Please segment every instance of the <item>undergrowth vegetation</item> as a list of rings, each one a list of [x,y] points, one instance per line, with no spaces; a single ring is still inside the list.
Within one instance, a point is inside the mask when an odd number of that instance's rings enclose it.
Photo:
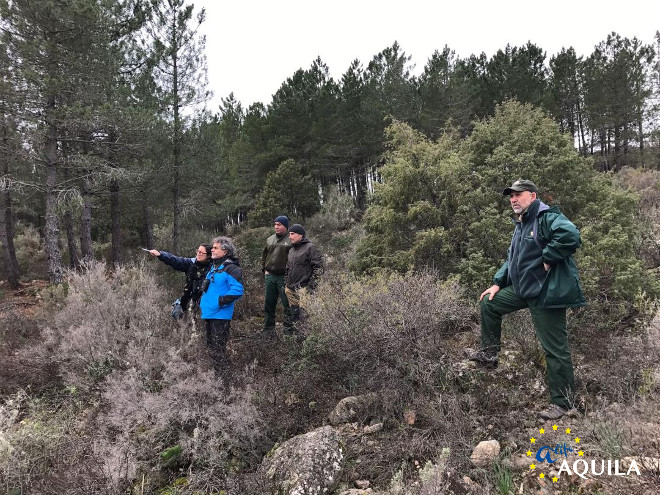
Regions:
[[[49,361],[61,380],[37,394],[29,387],[5,396],[0,412],[0,474],[8,493],[219,493],[270,493],[270,488],[256,473],[262,459],[277,443],[326,423],[328,414],[340,399],[353,395],[373,398],[350,425],[346,425],[347,466],[342,482],[367,478],[387,495],[469,492],[461,476],[466,475],[486,491],[509,488],[515,475],[508,460],[520,452],[519,442],[527,423],[523,412],[544,403],[544,359],[525,313],[505,320],[503,352],[499,370],[490,374],[464,365],[461,349],[478,341],[476,305],[468,303],[456,279],[441,281],[432,271],[413,271],[403,274],[383,272],[369,277],[357,277],[346,272],[329,272],[317,291],[306,298],[307,316],[300,326],[306,340],[265,341],[258,333],[260,321],[236,319],[230,349],[234,372],[229,384],[214,377],[197,323],[175,321],[168,317],[169,297],[150,268],[128,265],[110,273],[104,264],[92,264],[84,272],[68,274],[66,294],[38,344],[20,348],[22,362]],[[614,336],[604,352],[590,354],[585,347],[576,352],[576,376],[587,410],[621,402],[644,405],[659,391],[653,372],[657,349],[640,360],[639,351],[652,337],[642,332],[627,335],[626,346]],[[605,417],[593,439],[592,451],[629,455],[630,441]],[[476,441],[499,437],[504,449],[500,462],[493,471],[473,467],[468,458]],[[383,428],[370,437],[350,432],[363,426]]]
[[[372,202],[361,222],[350,198],[330,194],[305,226],[324,255],[326,271],[317,290],[303,297],[305,312],[296,338],[261,336],[263,300],[262,249],[271,227],[231,231],[238,248],[245,281],[245,296],[237,303],[228,348],[232,376],[217,380],[205,348],[203,321],[171,319],[170,303],[180,293],[183,277],[156,260],[111,268],[98,262],[68,273],[64,284],[26,286],[17,302],[5,293],[0,321],[0,485],[9,494],[269,494],[275,490],[258,472],[263,459],[289,438],[333,422],[332,412],[341,399],[359,397],[362,405],[348,421],[338,424],[346,454],[340,490],[366,479],[379,495],[538,492],[541,485],[525,465],[526,440],[539,429],[535,414],[547,404],[546,361],[526,311],[511,315],[504,320],[502,349],[498,369],[487,372],[464,359],[463,349],[479,345],[478,294],[488,285],[496,267],[504,258],[512,229],[499,189],[521,175],[538,181],[544,201],[558,204],[581,229],[583,244],[576,256],[589,305],[567,313],[581,417],[575,418],[587,453],[600,456],[660,458],[657,412],[660,389],[660,325],[657,318],[660,181],[659,173],[624,170],[615,176],[598,175],[542,113],[514,103],[500,108],[492,120],[477,124],[473,136],[463,141],[449,134],[433,143],[402,123],[389,128],[391,148]],[[644,475],[630,487],[622,479],[588,485],[573,477],[560,487],[567,493],[645,493],[658,479]],[[477,467],[469,458],[477,442],[496,438],[503,448],[491,467]],[[21,256],[42,246],[38,233],[26,227],[16,243]]]

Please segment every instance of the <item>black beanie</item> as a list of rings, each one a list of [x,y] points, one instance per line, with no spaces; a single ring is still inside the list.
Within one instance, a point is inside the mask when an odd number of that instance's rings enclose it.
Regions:
[[[284,226],[288,229],[289,225],[289,220],[287,216],[282,215],[280,216],[279,216],[274,219],[274,223],[277,222],[281,223]]]
[[[302,225],[298,224],[294,224],[289,228],[289,232],[293,232],[303,236],[304,237],[306,233],[304,228]]]

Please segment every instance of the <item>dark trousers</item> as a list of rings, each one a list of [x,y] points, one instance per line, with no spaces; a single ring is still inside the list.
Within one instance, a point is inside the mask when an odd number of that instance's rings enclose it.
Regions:
[[[289,305],[285,292],[285,279],[284,275],[265,274],[265,299],[264,310],[265,314],[264,323],[264,331],[269,332],[274,332],[276,320],[276,308],[278,300],[281,300],[286,316]]]
[[[230,326],[231,320],[211,319],[205,319],[206,331],[206,337],[209,354],[211,358],[216,372],[220,373],[226,371],[229,367],[229,361],[226,352],[226,347],[230,333]]]
[[[507,286],[496,293],[491,302],[486,295],[481,302],[481,326],[482,348],[493,353],[499,352],[500,348],[502,319],[504,315],[525,308],[529,308],[537,337],[545,352],[548,384],[552,403],[569,408],[574,397],[574,379],[573,368],[566,327],[566,308],[549,309],[536,306],[536,299],[523,299],[516,295],[512,286]]]

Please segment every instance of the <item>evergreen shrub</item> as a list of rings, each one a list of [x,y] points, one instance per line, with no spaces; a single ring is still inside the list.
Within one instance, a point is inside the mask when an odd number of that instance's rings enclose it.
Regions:
[[[580,314],[597,330],[616,328],[635,317],[645,305],[638,302],[655,298],[660,292],[659,279],[646,269],[639,255],[644,225],[639,214],[639,196],[618,186],[611,176],[594,171],[590,160],[579,155],[569,137],[560,133],[555,123],[539,109],[512,101],[498,106],[494,116],[476,124],[471,135],[461,140],[450,133],[433,142],[403,123],[395,122],[386,130],[390,148],[381,171],[383,182],[375,185],[374,199],[365,214],[365,236],[358,247],[350,268],[357,273],[377,272],[383,268],[404,272],[412,268],[433,267],[441,278],[458,275],[467,295],[473,299],[492,283],[492,276],[505,259],[513,228],[509,203],[501,194],[502,189],[518,178],[528,178],[538,183],[540,200],[559,208],[581,230],[582,246],[575,255],[589,305]]]

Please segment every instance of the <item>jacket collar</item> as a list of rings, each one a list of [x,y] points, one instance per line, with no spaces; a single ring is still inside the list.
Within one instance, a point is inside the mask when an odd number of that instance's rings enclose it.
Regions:
[[[515,222],[524,222],[530,219],[537,217],[542,213],[550,209],[550,207],[537,198],[530,205],[520,216],[515,214],[511,215],[512,220]]]

